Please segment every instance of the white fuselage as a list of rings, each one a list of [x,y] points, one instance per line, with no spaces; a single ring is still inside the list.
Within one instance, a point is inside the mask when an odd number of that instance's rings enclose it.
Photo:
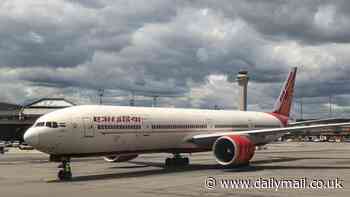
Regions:
[[[218,132],[239,131],[251,129],[256,129],[282,127],[281,121],[269,113],[217,110],[180,109],[174,108],[161,108],[129,107],[94,105],[88,105],[84,106],[76,106],[55,111],[40,117],[32,127],[25,134],[34,147],[40,151],[55,155],[75,155],[79,156],[90,155],[102,155],[132,153],[161,152],[193,152],[210,150],[212,147],[200,147],[188,141],[192,136],[199,134],[206,134]],[[276,138],[276,136],[269,136],[269,138],[263,138],[261,142],[257,138],[255,143],[265,143]]]

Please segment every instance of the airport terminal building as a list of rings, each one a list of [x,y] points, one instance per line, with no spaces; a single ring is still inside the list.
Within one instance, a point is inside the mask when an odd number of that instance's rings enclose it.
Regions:
[[[63,98],[42,98],[29,103],[24,105],[20,105],[7,103],[0,103],[0,141],[11,141],[16,140],[23,141],[23,135],[26,130],[36,121],[36,119],[45,114],[59,109],[74,106],[75,104]]]

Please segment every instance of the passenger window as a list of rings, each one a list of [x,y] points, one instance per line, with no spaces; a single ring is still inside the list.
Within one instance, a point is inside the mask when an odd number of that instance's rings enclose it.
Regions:
[[[58,126],[57,122],[52,122],[52,128],[58,128]]]

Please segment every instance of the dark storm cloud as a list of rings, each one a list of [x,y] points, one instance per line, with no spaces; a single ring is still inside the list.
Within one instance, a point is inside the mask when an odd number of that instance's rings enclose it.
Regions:
[[[43,1],[29,2],[23,2],[17,1],[5,1],[0,4],[2,12],[0,14],[0,66],[7,66],[18,67],[27,66],[72,67],[92,60],[95,50],[103,50],[113,52],[117,52],[129,44],[131,34],[146,23],[151,22],[158,22],[165,21],[175,14],[175,10],[171,7],[167,7],[166,1],[152,1],[148,2],[126,1],[121,1],[119,5],[117,1],[108,2],[96,1],[53,1],[49,5]],[[90,5],[89,7],[80,6],[81,5]],[[109,5],[107,7],[101,6],[105,4]]]
[[[236,96],[231,92],[233,85],[225,82],[227,75],[235,75],[241,68],[249,71],[251,80],[250,101],[252,107],[257,110],[270,108],[280,89],[290,67],[300,66],[297,85],[297,97],[317,98],[326,97],[330,94],[347,97],[350,90],[347,85],[350,72],[350,60],[348,56],[350,36],[350,3],[346,1],[284,1],[280,0],[266,1],[233,1],[229,0],[211,1],[203,0],[199,1],[157,0],[148,1],[126,0],[54,0],[49,3],[43,0],[32,1],[6,0],[0,3],[0,70],[0,82],[12,92],[0,97],[8,100],[20,97],[32,97],[37,94],[41,88],[53,95],[70,95],[73,99],[96,102],[96,90],[100,88],[122,91],[126,94],[120,97],[126,99],[129,92],[138,92],[145,94],[183,95],[191,98],[186,99],[180,98],[166,100],[169,106],[179,106],[212,107],[215,102],[220,106],[233,108],[237,106],[234,100],[226,97]],[[22,84],[22,91],[15,91],[14,83]],[[114,98],[118,103],[125,104],[125,100]],[[339,106],[345,105],[344,99],[339,99]],[[77,93],[77,89],[83,90]]]
[[[57,67],[74,66],[91,59],[93,52],[85,46],[86,38],[83,33],[93,26],[94,21],[88,16],[84,16],[84,19],[77,18],[81,16],[63,6],[55,8],[61,4],[48,6],[44,4],[35,3],[29,8],[30,5],[16,5],[22,3],[18,1],[5,1],[0,4],[0,59],[0,66],[18,67],[37,66],[49,66]],[[27,8],[20,6],[29,6]]]
[[[144,83],[140,83],[133,78],[128,77],[128,71],[108,70],[108,74],[99,71],[109,69],[108,67],[88,68],[80,66],[75,68],[58,68],[54,69],[48,68],[36,68],[20,70],[15,75],[23,80],[31,82],[32,85],[41,86],[63,88],[80,87],[95,90],[102,89],[115,90],[113,89],[128,91],[133,91],[143,95],[147,95],[151,96],[160,94],[165,95],[176,95],[185,93],[187,89],[177,86],[171,82],[167,83],[148,80]]]
[[[308,43],[320,44],[326,42],[340,42],[338,43],[350,42],[350,17],[349,12],[350,6],[350,2],[346,0],[339,0],[335,1],[327,0],[299,1],[300,0],[292,1],[279,0],[265,1],[256,0],[240,1],[223,0],[219,1],[195,1],[195,6],[199,7],[203,7],[207,6],[211,8],[220,10],[225,16],[234,18],[239,17],[243,19],[256,28],[260,32],[268,36],[272,36],[271,39],[279,39],[283,40],[289,38],[299,40]]]
[[[89,8],[100,9],[105,7],[106,6],[107,6],[106,2],[103,0],[63,0],[70,3],[74,3],[79,4],[82,6]]]

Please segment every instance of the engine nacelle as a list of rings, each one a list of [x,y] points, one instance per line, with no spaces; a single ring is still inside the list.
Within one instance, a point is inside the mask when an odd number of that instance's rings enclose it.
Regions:
[[[253,156],[255,152],[255,145],[247,136],[233,135],[231,136],[223,136],[217,139],[214,144],[213,147],[213,152],[217,162],[222,165],[225,166],[232,166],[243,165],[248,164],[250,160]]]
[[[105,161],[112,162],[125,162],[136,158],[139,155],[113,155],[109,156],[105,156],[104,159]]]

